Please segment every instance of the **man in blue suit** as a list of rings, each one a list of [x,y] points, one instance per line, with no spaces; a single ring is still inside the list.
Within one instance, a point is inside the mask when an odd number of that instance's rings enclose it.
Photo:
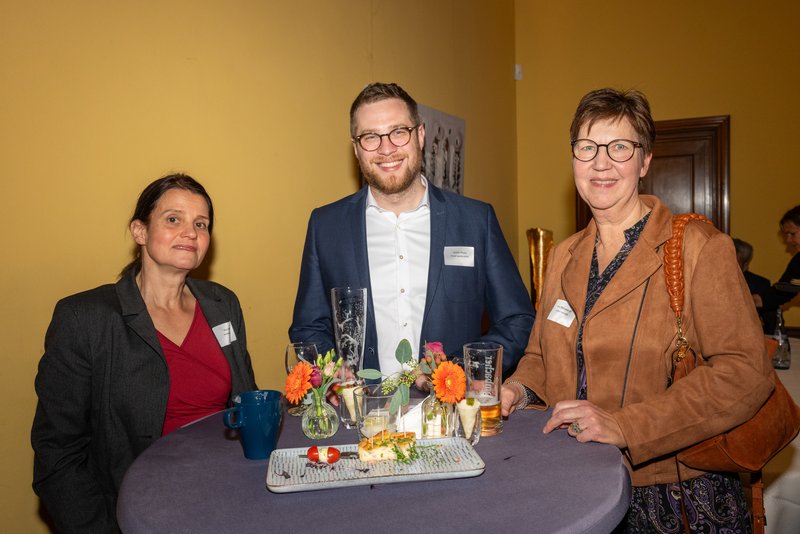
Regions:
[[[292,324],[289,331],[291,340],[315,342],[321,354],[334,346],[331,316],[330,289],[334,287],[367,287],[368,304],[364,367],[378,369],[386,376],[399,370],[394,351],[401,339],[408,339],[417,357],[425,342],[440,341],[449,354],[461,356],[463,344],[483,340],[500,343],[504,348],[504,376],[514,367],[526,348],[534,317],[532,305],[491,205],[439,189],[425,179],[421,172],[425,131],[414,100],[396,84],[375,83],[367,86],[353,102],[350,113],[351,135],[354,151],[367,185],[355,194],[314,210],[309,221]],[[487,332],[482,335],[482,318],[485,310],[491,323]]]

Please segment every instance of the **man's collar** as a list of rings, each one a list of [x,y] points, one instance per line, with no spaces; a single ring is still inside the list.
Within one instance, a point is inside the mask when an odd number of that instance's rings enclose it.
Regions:
[[[413,212],[423,207],[430,207],[429,200],[429,189],[427,180],[421,173],[419,178],[425,189],[422,197],[418,205],[413,210],[409,210],[408,213]],[[367,199],[366,208],[375,207],[379,212],[390,211],[379,206],[375,198],[372,193],[371,186],[367,186]]]

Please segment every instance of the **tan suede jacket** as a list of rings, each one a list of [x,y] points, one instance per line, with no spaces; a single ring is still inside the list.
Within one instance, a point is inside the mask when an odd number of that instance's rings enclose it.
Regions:
[[[767,398],[773,387],[773,371],[766,357],[764,339],[751,297],[737,263],[731,239],[708,224],[693,221],[686,226],[684,252],[685,293],[684,300],[684,332],[694,350],[709,359],[709,365],[700,367],[668,388],[676,336],[675,318],[670,308],[662,263],[664,243],[671,237],[672,212],[655,197],[642,195],[641,200],[653,210],[639,240],[595,304],[585,323],[583,341],[589,401],[614,414],[628,444],[624,453],[635,487],[678,481],[674,453],[686,447],[727,430],[750,418]],[[597,225],[592,221],[584,231],[577,233],[553,249],[548,264],[540,307],[526,352],[509,381],[517,381],[533,389],[550,407],[560,400],[575,399],[577,382],[576,337],[583,314]],[[567,302],[576,315],[569,328],[547,318],[559,299]],[[703,473],[681,465],[681,477],[690,478]]]

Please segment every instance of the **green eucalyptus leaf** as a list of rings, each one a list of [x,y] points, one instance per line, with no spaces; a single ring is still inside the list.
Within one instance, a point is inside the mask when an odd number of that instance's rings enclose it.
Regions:
[[[364,379],[370,380],[377,379],[381,379],[382,375],[379,370],[373,369],[364,369],[357,372],[357,376]]]
[[[389,412],[393,415],[398,412],[402,404],[400,389],[398,389],[393,395],[390,404]]]
[[[401,404],[404,406],[409,403],[410,394],[410,390],[409,385],[401,383],[398,387],[398,391],[395,393],[400,395],[401,400]]]
[[[410,361],[412,357],[412,349],[410,343],[407,339],[402,339],[399,343],[397,348],[395,354],[397,360],[400,364],[404,364]]]

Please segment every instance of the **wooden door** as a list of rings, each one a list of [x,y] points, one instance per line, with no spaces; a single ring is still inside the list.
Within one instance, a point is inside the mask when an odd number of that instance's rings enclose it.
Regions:
[[[674,213],[696,212],[706,216],[723,232],[729,233],[729,157],[730,117],[726,115],[700,118],[656,121],[656,139],[649,171],[640,184],[640,193],[657,195]],[[590,210],[576,192],[576,229],[583,229],[591,218]]]

